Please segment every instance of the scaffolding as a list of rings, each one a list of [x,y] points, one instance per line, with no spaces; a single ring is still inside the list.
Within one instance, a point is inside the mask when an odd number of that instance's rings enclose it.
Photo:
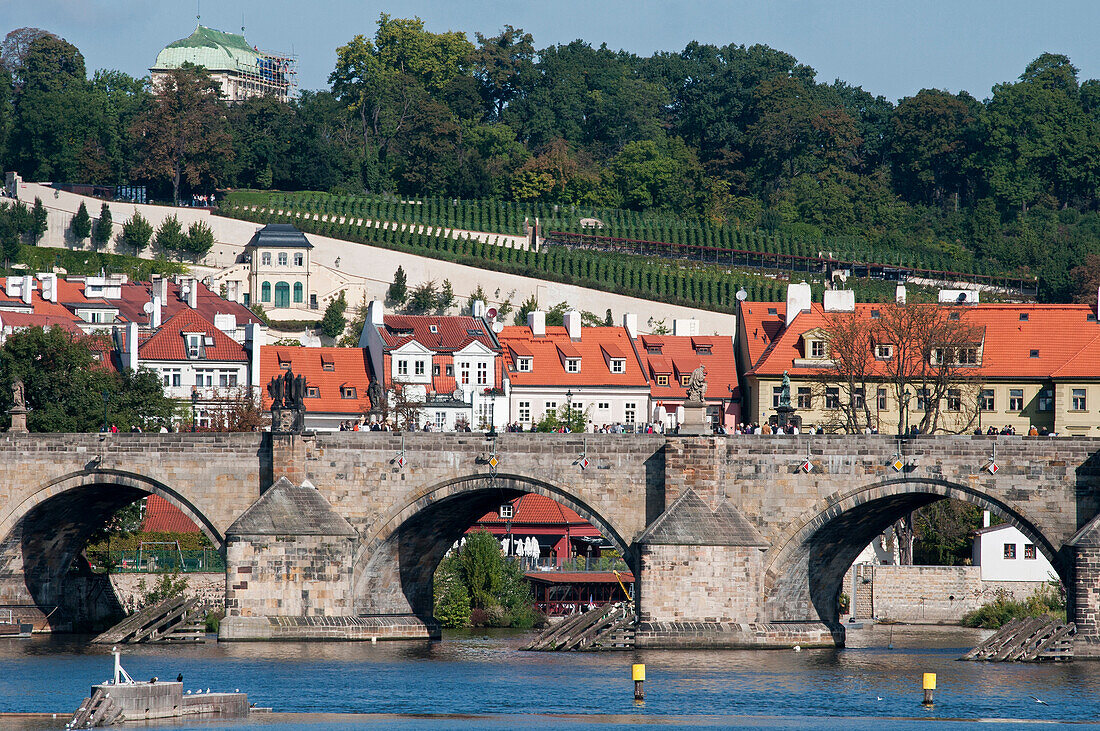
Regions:
[[[292,54],[263,50],[254,46],[255,64],[238,63],[239,82],[246,84],[246,89],[252,93],[247,96],[275,93],[283,102],[295,97],[298,84],[298,58]]]

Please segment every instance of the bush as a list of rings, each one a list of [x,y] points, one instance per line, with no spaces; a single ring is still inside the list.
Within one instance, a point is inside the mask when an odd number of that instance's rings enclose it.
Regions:
[[[994,600],[964,615],[961,622],[964,626],[988,629],[998,629],[1012,620],[1029,617],[1036,617],[1048,614],[1063,621],[1066,617],[1066,606],[1060,583],[1053,581],[1022,601],[1011,599],[1005,589],[999,589]]]

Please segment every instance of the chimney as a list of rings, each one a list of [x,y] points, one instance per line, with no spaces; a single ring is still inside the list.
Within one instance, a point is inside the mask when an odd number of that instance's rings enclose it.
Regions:
[[[895,296],[895,300],[897,304],[906,304],[907,298],[907,293],[905,285],[897,285],[896,290]]]
[[[855,308],[855,294],[853,290],[828,290],[824,292],[823,307],[824,311],[829,312],[853,312]]]
[[[672,323],[674,336],[697,336],[699,333],[699,321],[693,318],[683,318],[679,319],[674,319]]]
[[[627,333],[628,337],[632,340],[636,339],[638,334],[638,316],[634,313],[624,313],[623,318],[623,326]]]
[[[261,386],[261,378],[260,357],[262,348],[265,344],[265,331],[260,323],[248,323],[245,327],[245,344],[249,354],[249,363],[248,384],[252,392],[256,392]]]
[[[131,371],[136,371],[139,365],[138,352],[139,343],[138,326],[136,322],[131,321],[126,323],[125,328],[125,342],[124,363],[125,367]]]
[[[579,311],[573,310],[566,311],[563,317],[564,325],[567,331],[568,336],[573,340],[577,340],[581,339],[581,315]]]
[[[486,305],[484,301],[480,300],[474,300],[471,306],[471,314],[475,319],[485,317],[486,311]]]
[[[21,278],[14,276],[8,276],[5,281],[5,295],[8,297],[18,297],[20,293]]]
[[[224,333],[233,337],[237,328],[236,318],[234,314],[216,313],[214,319],[213,323],[216,328]]]
[[[168,278],[161,276],[154,276],[152,281],[153,289],[153,294],[159,298],[162,305],[167,301],[168,295]]]
[[[811,286],[807,283],[798,283],[796,284],[790,284],[787,289],[786,316],[785,315],[786,326],[789,326],[796,316],[803,311],[808,311],[811,306]]]
[[[34,275],[25,275],[23,278],[22,290],[21,294],[23,303],[28,305],[32,304],[32,296],[34,288]]]
[[[527,324],[530,329],[534,337],[544,337],[546,333],[545,318],[546,313],[540,310],[536,310],[528,313]]]
[[[988,528],[991,524],[991,514],[989,510],[983,510],[983,527]]]
[[[37,276],[39,283],[40,292],[43,299],[53,303],[57,303],[57,275],[53,273],[39,273]]]
[[[190,285],[188,293],[187,302],[189,308],[193,309],[197,309],[197,291],[199,284],[199,280],[195,278],[190,281]]]
[[[382,301],[374,300],[368,304],[368,314],[366,320],[368,325],[379,326],[383,325],[384,319],[384,305]]]
[[[150,326],[155,329],[159,328],[162,323],[162,301],[158,296],[154,294],[151,301]]]

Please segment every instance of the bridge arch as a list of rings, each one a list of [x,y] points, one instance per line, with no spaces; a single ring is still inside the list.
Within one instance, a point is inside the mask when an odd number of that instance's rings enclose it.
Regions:
[[[616,547],[637,577],[637,561],[630,544],[609,521],[569,489],[533,477],[511,474],[473,474],[444,481],[416,491],[402,504],[391,509],[366,531],[353,572],[353,593],[359,613],[369,615],[412,614],[425,621],[431,621],[433,609],[432,587],[435,570],[451,546],[484,514],[525,493],[541,494],[568,507],[594,526]]]
[[[944,499],[954,499],[970,503],[999,514],[1016,527],[1048,558],[1063,582],[1068,586],[1068,568],[1054,545],[1033,522],[1012,505],[977,489],[940,479],[905,477],[862,486],[828,498],[828,507],[816,510],[778,539],[765,555],[764,605],[767,618],[772,621],[799,621],[819,619],[829,624],[838,621],[837,603],[845,574],[863,548],[897,520],[914,510]]]
[[[107,587],[90,586],[105,579],[86,576],[82,578],[89,586],[73,589],[70,567],[92,533],[103,526],[116,511],[146,495],[157,494],[178,507],[201,529],[219,550],[224,549],[224,536],[199,509],[177,491],[152,477],[115,469],[86,469],[63,475],[40,485],[0,516],[0,592],[6,603],[36,607],[54,629],[71,629],[84,623],[93,624],[121,611]]]

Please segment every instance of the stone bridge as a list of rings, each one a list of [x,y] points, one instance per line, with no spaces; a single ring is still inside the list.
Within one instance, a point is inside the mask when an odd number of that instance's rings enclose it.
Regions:
[[[619,548],[635,574],[640,646],[738,646],[830,645],[844,641],[837,608],[844,573],[862,548],[891,523],[915,508],[950,497],[991,509],[1016,526],[1051,560],[1066,587],[1085,653],[1100,641],[1100,520],[1100,440],[1083,438],[823,436],[666,437],[658,435],[502,435],[347,432],[297,436],[262,434],[0,435],[0,607],[11,607],[60,631],[105,610],[93,595],[104,590],[73,559],[116,510],[145,494],[160,494],[188,514],[227,558],[223,639],[346,639],[436,637],[439,629],[432,617],[432,576],[444,553],[479,516],[523,492],[535,492],[565,503],[600,529]],[[998,471],[985,469],[995,454]]]

